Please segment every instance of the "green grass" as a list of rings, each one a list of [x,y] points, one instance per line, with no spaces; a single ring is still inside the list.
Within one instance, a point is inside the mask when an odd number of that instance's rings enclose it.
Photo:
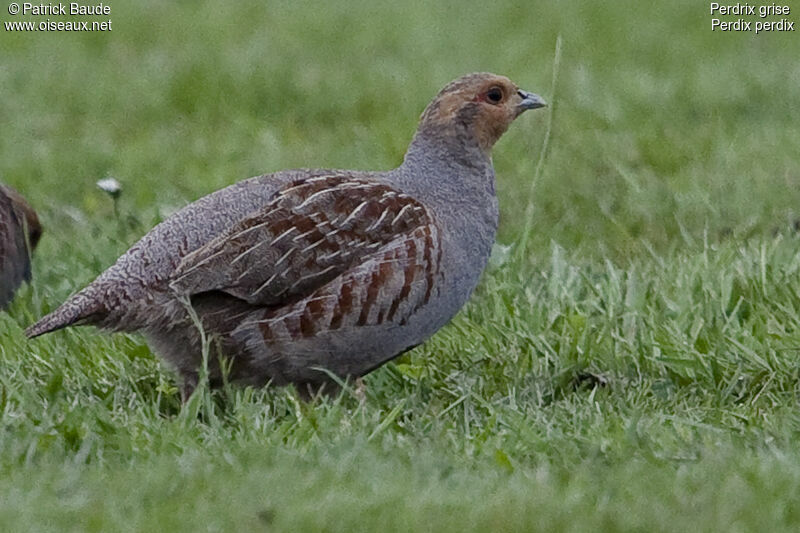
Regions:
[[[0,30],[0,180],[18,188],[38,209],[47,229],[34,263],[35,279],[0,318],[0,527],[3,531],[236,530],[795,531],[800,523],[800,236],[800,75],[797,34],[712,33],[708,5],[695,2],[487,2],[384,3],[359,0],[339,6],[309,2],[262,3],[116,2],[111,34],[11,33]],[[425,103],[450,79],[472,70],[498,71],[554,103],[548,110],[523,115],[494,150],[502,216],[499,251],[470,304],[449,326],[420,348],[367,376],[365,401],[351,392],[305,405],[291,389],[203,391],[182,409],[174,380],[139,336],[108,335],[80,327],[27,342],[21,330],[98,274],[150,227],[191,200],[245,177],[288,167],[388,168],[398,164]],[[109,174],[124,183],[119,215],[94,183]],[[546,159],[539,159],[547,123],[552,127]],[[553,59],[558,35],[562,48],[555,87]]]

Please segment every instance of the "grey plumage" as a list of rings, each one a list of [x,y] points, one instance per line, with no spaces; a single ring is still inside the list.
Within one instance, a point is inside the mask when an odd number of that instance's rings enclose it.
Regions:
[[[71,325],[89,324],[116,331],[142,331],[156,351],[175,366],[183,379],[185,396],[195,387],[201,360],[201,331],[190,317],[194,314],[210,340],[209,374],[213,385],[223,377],[219,357],[228,360],[231,381],[255,385],[292,383],[314,389],[330,381],[323,368],[341,377],[360,376],[428,338],[461,308],[474,288],[487,261],[496,232],[498,214],[490,152],[493,145],[520,112],[543,105],[542,99],[518,89],[508,78],[484,73],[460,77],[442,90],[425,111],[402,165],[394,170],[374,173],[336,170],[293,170],[257,177],[237,183],[194,202],[154,228],[97,279],[26,331],[29,338]]]

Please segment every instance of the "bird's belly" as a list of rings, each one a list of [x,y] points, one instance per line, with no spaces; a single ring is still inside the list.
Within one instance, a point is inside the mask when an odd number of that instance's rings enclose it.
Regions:
[[[245,356],[248,370],[243,380],[252,383],[271,381],[278,385],[290,383],[321,382],[330,381],[329,373],[341,377],[362,376],[408,350],[422,343],[444,325],[451,317],[425,311],[405,324],[386,327],[382,325],[362,326],[346,329],[322,331],[311,336],[270,342],[260,346],[255,354],[250,346]]]
[[[465,302],[475,283],[471,280],[462,280],[457,294],[453,294],[456,288],[445,282],[426,305],[401,320],[371,324],[346,323],[339,327],[329,327],[305,331],[301,314],[292,319],[293,310],[286,310],[280,321],[265,319],[263,311],[256,312],[242,323],[231,335],[246,372],[242,381],[254,384],[270,381],[277,384],[329,381],[328,373],[343,377],[363,375],[425,341],[453,318]],[[463,287],[464,282],[471,283],[472,287]]]
[[[471,256],[471,268],[452,269],[446,266],[451,262],[463,261],[468,252],[446,247],[442,258],[443,268],[438,275],[427,277],[405,293],[404,299],[397,301],[378,292],[371,305],[365,304],[369,291],[349,292],[351,303],[346,306],[342,297],[343,289],[348,283],[357,281],[358,273],[338,278],[307,298],[277,309],[246,304],[222,293],[210,294],[200,300],[193,300],[193,306],[204,324],[208,335],[222,340],[223,354],[231,363],[230,381],[253,385],[326,382],[330,380],[328,373],[341,377],[361,376],[426,340],[451,320],[463,306],[477,284],[484,263]],[[181,330],[187,340],[166,342],[154,347],[183,373],[200,366],[200,349],[196,326],[185,319],[160,320],[160,330],[166,323],[171,331],[149,337],[168,339]],[[176,301],[170,307],[173,317],[180,317],[180,304]],[[435,281],[428,299],[428,280]],[[387,283],[386,288],[396,291],[400,287]]]

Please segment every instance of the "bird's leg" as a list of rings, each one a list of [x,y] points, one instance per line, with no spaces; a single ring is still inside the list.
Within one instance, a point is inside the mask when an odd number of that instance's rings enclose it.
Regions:
[[[196,388],[198,383],[198,378],[197,374],[193,374],[184,374],[182,377],[182,383],[180,388],[181,396],[181,400],[182,404],[186,404]]]
[[[313,401],[314,399],[320,395],[322,387],[318,384],[309,382],[303,383],[297,383],[296,388],[298,395],[303,401],[309,403]]]
[[[308,382],[296,383],[295,387],[301,399],[306,402],[311,402],[323,396],[332,397],[339,393],[341,389],[334,381],[324,381],[322,382]]]
[[[298,395],[303,401],[310,402],[324,396],[333,397],[340,393],[342,389],[338,384],[332,381],[326,381],[322,382],[304,382],[295,384]],[[366,386],[361,377],[356,377],[353,383],[353,395],[363,404],[366,400]]]
[[[361,404],[366,403],[366,386],[361,376],[355,378],[354,385],[354,394]]]

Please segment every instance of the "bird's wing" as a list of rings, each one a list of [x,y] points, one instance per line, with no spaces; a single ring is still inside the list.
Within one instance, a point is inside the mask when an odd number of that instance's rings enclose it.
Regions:
[[[294,181],[278,191],[273,199],[260,210],[242,219],[212,241],[184,257],[174,273],[170,286],[176,292],[190,297],[211,291],[220,291],[253,305],[281,306],[296,302],[312,294],[344,273],[367,270],[364,300],[374,300],[380,287],[390,282],[395,285],[395,311],[412,292],[425,300],[429,297],[441,253],[438,226],[430,211],[416,200],[384,183],[350,177],[331,175]]]
[[[14,293],[23,281],[30,281],[31,273],[30,257],[26,240],[24,224],[15,213],[12,199],[0,190],[0,309],[5,308],[12,298]]]

